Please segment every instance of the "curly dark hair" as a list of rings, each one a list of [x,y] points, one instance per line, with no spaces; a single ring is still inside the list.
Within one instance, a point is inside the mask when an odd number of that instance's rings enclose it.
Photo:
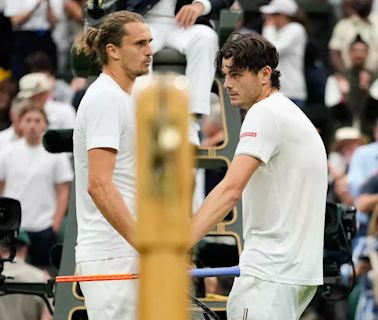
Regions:
[[[280,90],[280,71],[276,69],[279,59],[278,53],[274,45],[262,36],[256,33],[250,33],[242,34],[233,32],[221,49],[217,54],[216,61],[216,66],[219,72],[222,68],[222,58],[226,59],[233,58],[233,64],[231,68],[236,71],[241,71],[248,70],[257,74],[264,66],[270,66],[272,70],[271,79],[271,86]]]

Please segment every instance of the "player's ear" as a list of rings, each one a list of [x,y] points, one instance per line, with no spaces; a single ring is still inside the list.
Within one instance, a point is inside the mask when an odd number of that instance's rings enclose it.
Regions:
[[[263,85],[264,85],[270,81],[272,72],[272,70],[270,66],[264,66],[260,71],[261,80]]]
[[[106,50],[107,54],[109,57],[114,59],[115,60],[119,60],[119,54],[117,48],[114,44],[110,43],[109,42],[106,46]]]

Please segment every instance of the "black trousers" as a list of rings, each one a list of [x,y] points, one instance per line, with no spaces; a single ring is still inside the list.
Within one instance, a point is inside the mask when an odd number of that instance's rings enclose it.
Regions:
[[[27,232],[31,241],[31,245],[29,249],[29,253],[30,263],[36,266],[47,267],[51,265],[50,257],[50,253],[51,249],[56,243],[56,236],[51,226],[50,228],[44,230],[39,232]]]
[[[26,57],[34,53],[39,51],[43,52],[48,55],[51,60],[53,66],[55,71],[57,64],[57,51],[56,46],[52,38],[50,31],[15,31],[14,34],[14,38],[12,50],[11,63],[11,70],[15,78],[18,79],[27,73],[25,62]]]
[[[13,40],[13,33],[11,23],[9,18],[4,16],[3,13],[0,13],[0,68],[6,69],[10,69],[10,62],[11,52]]]

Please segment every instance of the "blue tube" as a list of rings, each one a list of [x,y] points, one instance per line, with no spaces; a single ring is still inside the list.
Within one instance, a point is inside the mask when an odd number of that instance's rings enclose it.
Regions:
[[[231,276],[237,277],[240,276],[240,270],[239,266],[234,266],[232,267],[209,268],[205,268],[191,269],[190,272],[190,276],[193,277],[200,278],[218,276],[218,277]]]

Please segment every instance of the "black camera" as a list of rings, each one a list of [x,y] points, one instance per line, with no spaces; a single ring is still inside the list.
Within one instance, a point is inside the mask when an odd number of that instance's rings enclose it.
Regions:
[[[19,201],[15,199],[10,198],[0,197],[0,262],[8,261],[12,261],[14,259],[16,252],[16,241],[18,234],[21,222],[21,205]]]
[[[323,258],[324,280],[324,284],[337,284],[341,281],[340,272],[340,265],[347,263],[352,263],[352,249],[351,251],[352,240],[356,234],[356,210],[354,207],[350,207],[340,204],[327,202],[326,206],[324,238],[324,253]]]

